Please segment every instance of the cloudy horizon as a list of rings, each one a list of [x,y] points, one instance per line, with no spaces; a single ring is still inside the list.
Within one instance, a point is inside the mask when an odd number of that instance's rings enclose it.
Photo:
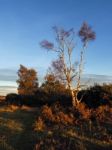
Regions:
[[[0,69],[0,95],[5,95],[9,93],[17,93],[17,86],[18,86],[16,82],[17,78],[18,78],[17,73],[17,69]],[[82,83],[85,84],[90,85],[88,86],[93,85],[96,83],[100,84],[105,83],[112,83],[112,76],[106,75],[89,74],[88,74],[83,74],[82,79]],[[38,72],[39,83],[42,83],[45,73],[44,68],[39,68],[38,70],[39,74]],[[37,72],[37,69],[36,70]]]

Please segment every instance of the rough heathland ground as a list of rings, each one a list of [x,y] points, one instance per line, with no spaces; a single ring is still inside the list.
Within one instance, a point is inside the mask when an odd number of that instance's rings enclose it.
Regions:
[[[96,126],[95,126],[88,120],[78,120],[74,121],[72,113],[70,117],[69,114],[65,113],[65,111],[61,110],[55,106],[51,108],[52,107],[45,106],[42,108],[33,108],[22,106],[24,107],[20,108],[16,106],[0,106],[0,150],[35,150],[48,150],[46,149],[53,150],[58,150],[62,149],[63,150],[67,149],[67,150],[71,149],[82,150],[90,150],[88,149],[94,150],[98,150],[102,149],[107,150],[111,150],[112,148],[112,123],[110,122],[106,122],[102,124],[96,124]]]

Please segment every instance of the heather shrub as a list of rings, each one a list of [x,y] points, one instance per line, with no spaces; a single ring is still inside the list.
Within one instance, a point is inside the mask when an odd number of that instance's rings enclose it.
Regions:
[[[21,100],[18,94],[14,93],[9,93],[8,95],[7,93],[5,100],[6,104],[11,105],[20,105],[21,104]]]
[[[86,146],[84,145],[82,140],[79,141],[78,139],[67,137],[69,136],[64,136],[60,135],[58,131],[55,132],[57,132],[56,135],[54,133],[53,136],[47,136],[43,138],[38,139],[36,145],[35,144],[35,149],[33,150],[73,150],[71,149],[76,150],[86,150]]]
[[[82,102],[83,102],[90,108],[97,108],[102,105],[111,105],[112,107],[112,99],[111,101],[112,97],[111,99],[112,95],[112,85],[110,84],[106,85],[106,84],[101,85],[103,86],[99,85],[95,84],[95,85],[88,88],[84,90],[81,90],[78,94],[78,99],[81,99],[82,97]]]
[[[34,127],[34,131],[43,131],[45,129],[45,125],[44,122],[41,117],[37,117],[39,118],[35,121]]]
[[[80,103],[80,104],[76,106],[76,108],[79,112],[82,118],[85,119],[90,119],[91,117],[91,111],[84,103]]]
[[[73,118],[68,114],[63,113],[65,112],[60,111],[56,117],[55,115],[55,122],[57,122],[65,124],[73,124],[74,118]]]
[[[94,112],[94,114],[97,119],[98,120],[102,122],[108,121],[112,121],[112,108],[111,108],[108,106],[101,106],[97,108]]]
[[[42,111],[42,115],[46,118],[52,120],[53,120],[54,117],[52,111],[51,107],[48,107],[46,104],[44,107],[43,105]]]
[[[57,123],[68,124],[73,124],[74,119],[72,115],[71,117],[69,113],[66,113],[62,111],[52,109],[52,107],[44,106],[43,105],[42,111],[42,115],[44,119],[53,123]]]

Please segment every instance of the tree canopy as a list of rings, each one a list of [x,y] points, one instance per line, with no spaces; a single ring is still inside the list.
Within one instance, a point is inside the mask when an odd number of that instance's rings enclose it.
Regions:
[[[17,81],[18,85],[18,94],[27,95],[33,95],[36,91],[38,88],[38,83],[37,72],[33,69],[29,69],[26,67],[22,65],[20,65],[20,69],[18,71],[18,77],[19,77]]]

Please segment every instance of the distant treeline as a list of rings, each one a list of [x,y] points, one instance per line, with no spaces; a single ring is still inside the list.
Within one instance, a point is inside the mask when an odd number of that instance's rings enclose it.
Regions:
[[[42,88],[38,88],[38,90],[34,93],[36,94],[30,95],[23,95],[19,94],[11,93],[6,96],[6,102],[9,106],[10,104],[22,106],[23,105],[31,106],[36,107],[42,106],[48,104],[46,105],[50,105],[49,106],[57,102],[61,104],[61,105],[65,107],[68,106],[72,106],[72,99],[69,90],[64,89],[62,90],[60,89],[59,91],[59,87],[57,87],[58,89],[52,87],[49,91],[49,89]],[[86,104],[87,107],[92,108],[96,108],[100,106],[101,105],[111,105],[112,101],[112,84],[107,84],[109,85],[103,84],[105,85],[95,85],[84,90],[81,90],[78,95],[78,99],[80,100],[81,98],[81,102]]]

